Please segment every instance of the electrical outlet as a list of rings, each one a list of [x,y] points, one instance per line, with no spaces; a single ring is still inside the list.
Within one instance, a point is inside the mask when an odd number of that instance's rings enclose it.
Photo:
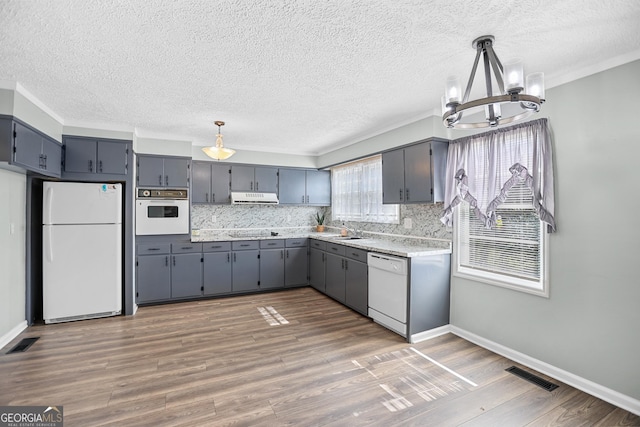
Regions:
[[[211,220],[212,223],[216,223],[217,221],[217,217],[216,215],[212,215]]]
[[[410,218],[405,218],[404,221],[404,228],[407,229],[411,229],[412,227],[412,219]]]
[[[288,214],[287,217],[287,221],[289,224],[292,220],[292,218],[290,214]]]

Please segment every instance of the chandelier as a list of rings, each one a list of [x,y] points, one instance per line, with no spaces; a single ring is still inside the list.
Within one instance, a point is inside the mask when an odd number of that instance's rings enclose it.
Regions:
[[[523,77],[524,73],[522,62],[518,61],[511,61],[503,66],[493,48],[495,38],[490,35],[479,37],[473,41],[472,46],[476,51],[475,60],[463,97],[459,78],[453,77],[448,79],[445,94],[442,98],[443,123],[447,128],[467,129],[493,127],[524,119],[539,111],[544,100],[544,74],[540,72],[528,75],[525,83]],[[487,97],[469,101],[469,97],[479,62],[481,53],[483,57],[486,91]],[[484,120],[478,120],[476,116],[467,121],[462,120],[465,113],[470,115],[484,108]],[[497,83],[498,94],[494,95],[492,75],[492,69],[494,78]],[[503,104],[505,112],[504,116],[502,109]]]
[[[218,132],[216,136],[216,142],[215,146],[207,147],[202,148],[205,154],[211,158],[218,160],[224,160],[230,157],[235,154],[235,150],[223,147],[223,136],[220,130],[221,126],[224,126],[225,122],[221,121],[215,121],[214,124],[218,126]]]

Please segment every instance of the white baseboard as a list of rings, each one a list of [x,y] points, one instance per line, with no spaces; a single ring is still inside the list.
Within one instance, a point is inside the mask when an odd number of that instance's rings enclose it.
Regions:
[[[412,343],[416,343],[434,338],[451,332],[451,325],[445,325],[440,327],[432,329],[415,334],[411,335],[409,342]]]
[[[0,349],[5,346],[15,338],[23,331],[26,329],[28,325],[26,320],[20,323],[0,338]]]
[[[537,371],[563,382],[573,387],[635,414],[640,416],[640,401],[631,397],[566,371],[497,343],[484,338],[455,326],[450,326],[450,332],[458,336]]]

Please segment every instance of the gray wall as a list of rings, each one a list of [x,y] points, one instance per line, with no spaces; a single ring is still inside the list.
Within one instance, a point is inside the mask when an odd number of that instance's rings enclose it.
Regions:
[[[26,174],[0,169],[0,196],[2,200],[0,206],[0,347],[6,344],[3,339],[9,332],[14,331],[21,326],[26,326],[25,305],[26,288],[25,283],[26,207]]]
[[[640,372],[638,361],[640,353],[640,281],[635,264],[639,260],[640,228],[636,222],[640,206],[638,194],[640,147],[640,128],[635,107],[628,108],[625,102],[640,98],[640,61],[631,63],[548,90],[543,110],[550,120],[554,139],[557,233],[550,235],[550,299],[543,298],[456,277],[452,277],[451,320],[453,325],[634,398],[640,400]]]

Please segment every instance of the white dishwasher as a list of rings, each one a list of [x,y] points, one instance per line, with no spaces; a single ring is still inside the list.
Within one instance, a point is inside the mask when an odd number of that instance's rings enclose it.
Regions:
[[[407,309],[408,285],[407,278],[408,272],[406,259],[389,256],[376,253],[368,253],[368,315],[376,322],[406,337],[407,331]]]

